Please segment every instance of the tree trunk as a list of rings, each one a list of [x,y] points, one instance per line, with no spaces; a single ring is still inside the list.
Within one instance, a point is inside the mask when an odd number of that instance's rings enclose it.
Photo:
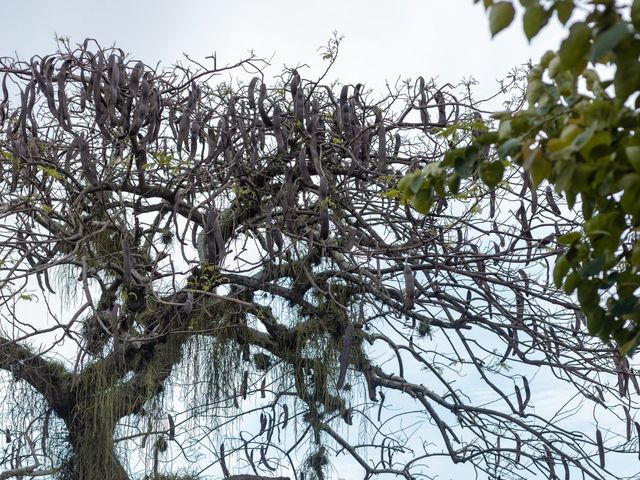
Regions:
[[[118,457],[116,453],[113,438],[115,424],[107,418],[102,417],[98,415],[83,415],[81,419],[74,419],[69,429],[69,439],[73,453],[71,460],[70,468],[73,480],[129,480],[129,476]]]

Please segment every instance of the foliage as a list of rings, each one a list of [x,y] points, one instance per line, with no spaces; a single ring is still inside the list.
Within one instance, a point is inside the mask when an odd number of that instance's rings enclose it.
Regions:
[[[534,187],[547,182],[565,197],[569,208],[580,207],[584,223],[575,231],[557,238],[565,246],[555,263],[553,274],[556,285],[569,294],[576,293],[590,333],[598,336],[605,342],[614,339],[622,355],[632,353],[640,344],[640,246],[638,230],[640,226],[640,139],[638,135],[640,96],[640,0],[634,0],[630,8],[612,0],[575,1],[571,0],[540,1],[522,0],[524,32],[529,39],[535,37],[554,15],[569,31],[557,51],[548,51],[529,72],[526,96],[527,106],[524,110],[499,112],[492,116],[500,122],[497,129],[484,133],[465,146],[450,150],[438,167],[438,176],[415,173],[402,183],[402,190],[419,211],[427,211],[434,193],[443,196],[457,194],[460,180],[477,176],[490,188],[500,184],[505,164],[516,164],[527,172]],[[489,2],[483,1],[489,12],[492,35],[498,33],[513,21],[515,11],[511,1]],[[489,146],[495,147],[498,158],[479,154]]]
[[[634,370],[610,348],[590,339],[572,300],[550,286],[543,272],[559,248],[549,227],[548,208],[536,207],[521,191],[536,191],[507,161],[499,160],[482,167],[479,175],[497,188],[485,189],[459,176],[456,198],[434,200],[429,216],[413,213],[392,188],[409,170],[419,172],[418,193],[426,178],[435,191],[443,192],[442,172],[451,161],[468,177],[468,162],[448,155],[443,166],[436,165],[452,144],[464,145],[482,126],[469,87],[440,86],[423,78],[402,83],[378,99],[361,84],[336,86],[288,69],[275,82],[266,76],[264,62],[254,56],[232,65],[182,63],[161,71],[88,39],[81,45],[60,44],[60,50],[45,57],[0,59],[5,89],[0,107],[0,199],[0,428],[6,433],[0,456],[0,479],[52,476],[62,479],[205,478],[221,474],[227,479],[333,478],[336,467],[366,478],[430,479],[435,465],[446,458],[461,478],[475,475],[519,479],[534,475],[552,479],[559,469],[593,478],[619,478],[617,455],[637,452],[632,430],[640,387]],[[577,220],[567,213],[555,223],[560,235],[578,228]],[[331,68],[340,45],[336,39],[322,53]],[[239,78],[234,84],[220,81],[220,73],[232,70]],[[576,423],[583,408],[596,426]],[[520,227],[511,222],[515,204]],[[548,402],[549,387],[557,397]]]

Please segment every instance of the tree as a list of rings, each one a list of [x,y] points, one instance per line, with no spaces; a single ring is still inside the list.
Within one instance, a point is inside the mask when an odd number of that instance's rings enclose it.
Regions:
[[[632,353],[640,344],[640,247],[638,232],[640,225],[640,141],[638,136],[640,96],[640,1],[634,0],[632,5],[612,0],[559,1],[520,0],[523,7],[523,29],[528,39],[534,38],[554,15],[570,30],[558,50],[547,52],[528,75],[527,109],[496,114],[500,127],[461,149],[451,151],[443,164],[443,175],[449,177],[450,192],[455,195],[458,175],[465,178],[478,174],[488,186],[498,185],[503,162],[518,164],[527,172],[535,187],[546,181],[565,197],[569,208],[580,207],[583,218],[579,229],[558,238],[566,247],[557,258],[553,273],[555,284],[569,294],[576,293],[590,333],[598,336],[605,342],[614,340],[623,356]],[[516,15],[512,1],[488,1],[483,2],[489,11],[490,27],[494,35],[510,25]],[[496,147],[500,161],[479,156],[478,152],[490,145]],[[405,190],[406,195],[413,198],[413,192]],[[582,10],[581,14],[573,15],[574,10]],[[598,66],[610,66],[607,71]]]
[[[544,267],[559,251],[550,217],[551,204],[537,204],[519,189],[533,190],[513,168],[503,175],[510,188],[486,190],[468,182],[455,199],[438,198],[429,215],[419,215],[401,203],[394,185],[408,170],[433,166],[453,142],[467,142],[478,124],[476,106],[467,88],[439,87],[421,78],[401,85],[380,100],[361,85],[335,87],[288,69],[271,88],[261,70],[265,63],[254,57],[226,67],[186,63],[161,72],[89,40],[75,48],[63,41],[57,53],[28,61],[3,57],[2,142],[0,277],[1,298],[0,369],[4,370],[0,422],[6,434],[0,479],[50,476],[61,479],[195,478],[221,472],[225,478],[326,478],[331,462],[358,468],[364,477],[430,478],[430,467],[442,457],[497,478],[556,477],[561,470],[593,478],[612,478],[604,460],[638,448],[632,433],[636,403],[628,387],[640,393],[635,372],[610,346],[590,341],[575,303],[549,286]],[[594,410],[597,426],[578,430],[571,416],[583,406]],[[255,75],[247,84],[216,81],[216,75],[231,69]],[[560,234],[578,227],[569,214],[553,224]],[[334,39],[323,53],[330,69],[340,44]],[[544,405],[545,388],[558,388],[559,401]]]

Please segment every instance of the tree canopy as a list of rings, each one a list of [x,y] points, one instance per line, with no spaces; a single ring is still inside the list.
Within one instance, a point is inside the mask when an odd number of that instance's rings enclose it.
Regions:
[[[571,299],[551,286],[545,268],[563,248],[555,238],[578,229],[579,223],[553,194],[538,204],[535,184],[509,165],[480,167],[481,178],[497,178],[490,189],[469,180],[471,162],[459,165],[455,198],[435,197],[426,216],[406,206],[395,184],[409,171],[421,172],[410,189],[422,188],[422,179],[440,178],[438,160],[460,162],[448,152],[479,137],[482,123],[469,86],[438,85],[422,78],[399,84],[380,97],[360,85],[333,85],[291,68],[270,81],[260,59],[251,57],[232,65],[186,62],[162,71],[89,39],[77,47],[63,41],[58,52],[28,60],[2,57],[0,216],[0,375],[0,425],[6,435],[0,456],[0,479],[50,476],[60,479],[203,478],[221,474],[226,478],[327,478],[337,466],[365,478],[432,479],[434,466],[446,461],[493,478],[620,477],[618,459],[637,450],[635,411],[640,390],[635,372],[612,345],[593,341],[584,328],[584,317]],[[329,71],[340,46],[334,39],[323,53]],[[246,81],[221,81],[220,75],[229,71]],[[586,427],[575,413],[586,410],[591,420]]]
[[[579,206],[582,216],[581,227],[558,238],[565,247],[555,263],[553,274],[555,284],[569,294],[575,294],[586,317],[589,332],[605,341],[614,340],[622,355],[631,354],[640,344],[640,245],[638,234],[640,223],[640,139],[638,135],[640,95],[640,1],[618,2],[612,0],[558,1],[520,0],[523,7],[522,26],[528,39],[535,38],[553,16],[568,28],[568,34],[556,51],[548,51],[528,74],[526,98],[527,107],[518,111],[507,111],[493,115],[500,125],[470,144],[448,152],[438,173],[442,187],[438,193],[445,195],[445,187],[452,195],[458,192],[459,179],[477,175],[487,186],[494,187],[500,183],[504,166],[512,163],[524,168],[535,187],[546,182],[565,198],[569,209]],[[510,26],[517,14],[512,1],[486,1],[492,35]],[[426,181],[412,190],[408,187],[419,174],[414,174],[404,185],[404,193],[421,211],[427,211],[424,199],[432,197],[434,181]],[[495,147],[498,157],[479,155],[490,145]]]

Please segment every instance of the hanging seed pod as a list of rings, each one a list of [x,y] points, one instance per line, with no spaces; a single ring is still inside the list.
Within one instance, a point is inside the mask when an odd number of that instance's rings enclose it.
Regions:
[[[404,275],[405,290],[405,294],[404,309],[408,311],[413,309],[415,305],[415,279],[410,264],[406,261],[405,261],[403,273]]]
[[[281,111],[279,106],[276,103],[273,108],[273,129],[274,135],[276,139],[278,151],[281,153],[285,151],[285,145],[283,133],[281,126]]]
[[[523,401],[523,409],[524,407],[525,409],[529,402],[531,397],[531,393],[529,383],[526,377],[524,375],[523,377],[523,381],[525,393],[525,397]]]
[[[246,401],[248,390],[248,372],[246,369],[243,373],[243,376],[241,388],[241,395],[244,401],[245,399]]]
[[[601,431],[598,428],[596,431],[596,443],[597,443],[599,459],[600,467],[604,469],[605,467],[605,454],[603,440]]]
[[[516,384],[515,386],[515,391],[518,407],[518,411],[520,415],[523,415],[525,409],[522,398],[520,389]]]
[[[213,264],[217,264],[221,261],[224,249],[224,241],[219,223],[218,214],[214,207],[207,212],[206,222],[205,243],[205,255],[208,263]]]
[[[329,212],[327,207],[323,207],[320,211],[320,239],[325,241],[328,237],[329,233]]]
[[[261,382],[260,390],[261,398],[265,398],[266,396],[266,380],[264,377]]]
[[[260,89],[260,93],[258,101],[258,108],[260,116],[265,126],[269,128],[273,126],[273,124],[267,113],[265,106],[265,103],[267,95],[267,90],[266,85],[262,82]]]
[[[70,126],[68,123],[69,119],[68,104],[64,88],[69,66],[71,65],[72,60],[68,59],[63,62],[63,63],[58,72],[57,79],[59,110],[58,119],[66,130],[70,130]]]
[[[266,415],[262,412],[261,411],[260,418],[260,428],[259,435],[261,435],[266,431],[267,425],[267,419]]]
[[[427,132],[430,126],[430,120],[429,115],[427,109],[427,99],[426,95],[424,78],[419,76],[419,91],[420,95],[419,106],[419,111],[422,125],[425,132]]]
[[[309,187],[316,187],[312,180],[307,166],[306,157],[304,148],[301,148],[298,157],[298,167],[301,173],[301,177],[305,185]]]
[[[259,79],[258,77],[253,77],[250,82],[248,86],[248,94],[247,92],[248,98],[249,106],[252,110],[256,110],[255,93],[255,88],[257,83]]]
[[[225,453],[224,442],[222,442],[220,446],[220,461],[221,469],[223,473],[223,478],[226,478],[230,476],[230,473],[227,467],[225,460]]]
[[[261,462],[267,469],[271,471],[275,471],[277,469],[275,468],[269,464],[266,456],[267,448],[265,447],[260,447],[261,458]]]
[[[322,204],[327,198],[328,194],[328,179],[323,174],[321,177],[320,175],[319,196],[319,200]]]
[[[132,70],[129,80],[129,87],[131,91],[132,95],[137,96],[139,88],[139,83],[144,73],[144,67],[145,67],[143,62],[139,61],[135,65]]]
[[[175,439],[175,423],[173,418],[171,414],[168,414],[169,432],[169,440],[171,440],[171,441]]]
[[[545,195],[547,203],[549,207],[556,216],[560,216],[561,212],[559,208],[554,199],[553,192],[551,186],[547,186],[545,190]]]
[[[353,337],[354,333],[354,326],[353,322],[349,322],[346,327],[344,335],[343,344],[343,348],[341,353],[339,374],[336,387],[339,391],[344,385],[344,384],[348,367],[352,344]]]
[[[377,166],[378,172],[383,173],[386,171],[387,167],[386,139],[386,130],[384,124],[381,122],[378,128],[378,162]]]
[[[516,292],[516,319],[517,325],[521,325],[520,326],[524,325],[524,313],[525,307],[524,302],[524,298],[520,292]]]
[[[286,429],[288,424],[289,418],[289,412],[287,404],[282,404],[283,414],[282,428],[285,429]]]
[[[518,465],[520,463],[522,447],[522,442],[519,436],[517,434],[515,435],[516,439],[516,452],[515,461]]]
[[[401,144],[401,138],[400,136],[397,132],[394,136],[394,144],[393,159],[397,159],[399,155]]]
[[[442,127],[446,125],[447,121],[446,110],[444,95],[439,91],[434,94],[434,98],[437,104],[438,110],[438,120],[437,125]]]
[[[629,409],[625,406],[623,406],[625,414],[626,426],[626,437],[627,441],[631,441],[632,427],[632,420]]]
[[[296,121],[303,122],[304,118],[304,106],[305,102],[304,95],[304,89],[301,85],[297,87],[297,89],[294,100],[295,114]]]
[[[82,171],[83,175],[87,181],[91,184],[96,185],[98,182],[97,173],[95,165],[90,153],[88,144],[82,139],[79,146],[80,150],[80,158],[82,167]]]

